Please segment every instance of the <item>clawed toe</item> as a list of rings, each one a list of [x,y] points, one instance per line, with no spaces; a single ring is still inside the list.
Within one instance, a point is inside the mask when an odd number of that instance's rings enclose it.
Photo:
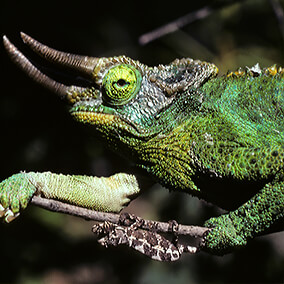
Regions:
[[[19,216],[20,213],[13,214],[15,213],[11,212],[13,211],[9,209],[5,212],[5,222],[8,223],[9,223]]]

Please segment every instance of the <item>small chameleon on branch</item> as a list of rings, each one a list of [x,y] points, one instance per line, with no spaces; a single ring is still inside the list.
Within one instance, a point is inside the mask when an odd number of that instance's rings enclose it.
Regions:
[[[212,218],[205,222],[204,226],[211,228],[204,236],[203,249],[213,254],[221,255],[246,245],[249,240],[263,233],[277,225],[283,225],[284,205],[284,68],[273,66],[261,69],[258,64],[251,68],[242,69],[217,77],[218,69],[214,64],[186,58],[173,60],[170,64],[150,67],[124,56],[105,58],[99,58],[75,55],[54,50],[38,42],[22,32],[22,39],[31,49],[46,59],[63,67],[72,69],[90,82],[90,87],[67,86],[52,79],[41,72],[4,36],[4,45],[13,61],[36,81],[50,89],[69,102],[71,106],[70,113],[77,121],[90,125],[104,139],[111,149],[125,156],[147,172],[153,179],[171,190],[186,192],[226,209],[228,213]],[[139,194],[140,188],[134,175],[121,174],[102,180],[95,177],[62,175],[50,173],[22,172],[8,178],[0,183],[0,214],[8,222],[15,218],[27,205],[34,194],[39,194],[45,197],[57,199],[80,206],[107,212],[119,212],[128,202]]]

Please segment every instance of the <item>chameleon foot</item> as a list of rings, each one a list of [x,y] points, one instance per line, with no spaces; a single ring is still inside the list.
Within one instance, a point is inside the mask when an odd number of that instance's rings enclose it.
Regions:
[[[229,214],[226,214],[216,218],[212,218],[205,222],[205,226],[212,229],[208,231],[204,234],[204,242],[200,245],[206,250],[213,254],[222,255],[231,251],[234,249],[242,247],[246,245],[247,241],[245,237],[241,234],[242,228],[239,224],[242,224],[238,220],[232,219]]]
[[[7,223],[9,223],[19,216],[20,215],[19,211],[18,213],[14,213],[11,209],[5,209],[0,203],[0,218],[4,218],[4,221]]]
[[[4,219],[6,223],[10,223],[11,222],[19,216],[20,215],[19,211],[18,213],[13,213],[13,211],[9,209],[8,209],[5,214],[5,219]]]
[[[35,192],[36,188],[31,182],[27,173],[20,173],[12,176],[4,180],[0,184],[0,218],[3,217],[5,222],[9,223],[19,216],[20,214],[19,212],[27,207],[29,201]]]

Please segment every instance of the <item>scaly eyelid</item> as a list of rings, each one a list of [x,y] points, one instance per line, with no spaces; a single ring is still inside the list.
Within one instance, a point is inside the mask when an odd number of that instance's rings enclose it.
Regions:
[[[103,79],[102,83],[103,87],[103,100],[106,104],[114,106],[123,105],[127,103],[135,97],[140,88],[141,84],[142,77],[139,71],[130,65],[125,64],[121,64],[113,67],[109,70]]]
[[[123,89],[129,86],[130,84],[130,82],[124,80],[124,79],[120,79],[115,82],[114,83],[115,86],[121,89]]]

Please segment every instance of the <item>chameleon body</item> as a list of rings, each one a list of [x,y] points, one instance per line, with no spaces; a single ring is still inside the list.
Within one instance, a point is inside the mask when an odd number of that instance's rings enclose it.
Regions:
[[[105,58],[97,58],[72,55],[50,49],[22,33],[23,41],[36,52],[51,61],[73,69],[88,78],[91,87],[66,86],[52,80],[38,70],[4,37],[4,44],[12,59],[34,79],[56,92],[71,104],[70,114],[78,121],[91,125],[98,134],[103,137],[112,150],[121,153],[147,172],[157,181],[170,189],[186,192],[215,204],[227,210],[228,213],[206,221],[205,226],[212,228],[204,237],[203,249],[215,254],[223,254],[239,247],[246,245],[247,241],[264,232],[278,222],[283,222],[284,208],[284,181],[283,170],[284,148],[284,69],[275,66],[261,69],[258,65],[217,77],[218,69],[214,64],[191,59],[177,59],[170,64],[150,67],[124,56]],[[21,173],[4,180],[0,185],[0,194],[3,214],[8,218],[14,218],[21,208],[25,208],[34,192],[81,206],[107,211],[118,211],[140,190],[134,176],[127,178],[127,183],[120,182],[116,188],[123,201],[113,198],[112,189],[105,187],[102,192],[97,189],[94,178],[56,175],[49,173]],[[73,194],[67,193],[71,182]]]

